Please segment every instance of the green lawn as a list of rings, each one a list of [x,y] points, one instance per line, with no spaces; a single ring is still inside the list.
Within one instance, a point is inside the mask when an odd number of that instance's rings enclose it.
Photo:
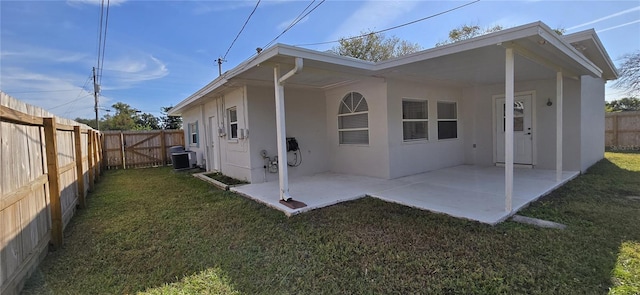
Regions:
[[[606,158],[583,175],[521,212],[521,214],[568,224],[567,230],[543,229],[508,221],[494,227],[388,203],[369,197],[286,218],[284,214],[229,192],[221,191],[196,178],[164,168],[108,171],[88,200],[88,209],[79,211],[65,232],[65,246],[49,255],[27,285],[26,294],[118,294],[122,293],[167,294],[508,294],[640,294],[640,200],[629,197],[640,196],[640,154],[608,153]]]

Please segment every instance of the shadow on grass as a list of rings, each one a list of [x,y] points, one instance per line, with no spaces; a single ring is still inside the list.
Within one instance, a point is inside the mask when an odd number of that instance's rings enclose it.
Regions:
[[[387,293],[538,294],[581,294],[606,293],[612,285],[612,274],[621,245],[626,241],[640,241],[640,201],[629,200],[628,195],[640,195],[640,159],[636,156],[608,154],[610,160],[603,160],[586,173],[525,209],[522,214],[568,224],[567,230],[542,229],[507,221],[494,227],[367,198],[347,202],[288,218],[281,213],[231,193],[217,190],[190,176],[163,169],[125,170],[107,173],[89,200],[89,209],[80,212],[69,227],[65,246],[50,255],[41,266],[41,282],[30,286],[59,294],[101,293],[198,294],[286,294]]]

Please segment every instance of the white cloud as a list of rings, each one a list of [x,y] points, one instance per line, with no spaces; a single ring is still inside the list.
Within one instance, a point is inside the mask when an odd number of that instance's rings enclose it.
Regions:
[[[639,23],[640,23],[640,20],[637,20],[633,21],[618,25],[614,26],[599,30],[597,30],[597,33],[600,33],[615,29],[623,27],[634,24]]]
[[[12,50],[4,50],[0,51],[0,57],[5,58],[11,58],[13,62],[38,61],[42,61],[52,63],[70,63],[82,61],[88,58],[88,54],[50,48],[41,48],[13,43],[13,47]]]
[[[168,75],[169,71],[165,63],[151,55],[139,54],[141,55],[129,55],[113,61],[109,60],[105,61],[105,66],[103,72],[103,90],[127,89],[132,87],[137,84],[147,81],[160,79]]]
[[[639,6],[632,8],[628,9],[615,13],[584,23],[574,26],[568,28],[565,30],[570,31],[579,28],[583,27],[596,23],[609,19],[622,15],[632,12],[640,10],[640,6]]]
[[[18,99],[51,111],[53,113],[60,116],[72,119],[76,117],[90,117],[93,106],[93,98],[90,92],[91,84],[77,85],[78,81],[85,81],[89,82],[88,77],[59,72],[46,74],[34,72],[18,67],[2,68],[2,78],[0,81],[0,87],[10,95]]]
[[[277,25],[277,29],[280,31],[281,31],[287,28],[295,19],[296,18],[292,18]],[[310,18],[307,16],[300,20],[297,24],[301,24],[305,22]]]
[[[411,11],[420,2],[414,1],[368,1],[348,17],[346,19],[335,32],[331,35],[330,39],[338,39],[342,37],[354,36],[358,35],[363,31],[381,29],[390,25],[405,14]]]

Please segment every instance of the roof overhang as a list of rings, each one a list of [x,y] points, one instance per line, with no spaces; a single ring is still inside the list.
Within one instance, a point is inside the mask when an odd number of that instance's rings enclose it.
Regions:
[[[610,58],[596,33],[594,29],[589,29],[564,36],[564,40],[569,43],[578,51],[587,58],[595,63],[603,72],[603,78],[606,80],[614,80],[618,78],[619,74],[614,64]]]
[[[220,96],[230,88],[248,85],[273,85],[273,68],[278,65],[284,72],[293,66],[296,58],[304,58],[304,70],[287,80],[287,86],[321,89],[328,89],[366,79],[402,79],[425,83],[432,83],[466,87],[470,86],[504,83],[505,48],[513,48],[517,54],[515,62],[516,81],[550,79],[554,79],[558,71],[571,78],[587,75],[609,80],[618,76],[594,31],[592,34],[561,36],[540,21],[455,43],[430,49],[393,59],[376,63],[282,44],[277,44],[252,57],[216,79],[178,104],[170,111],[170,115],[180,115],[185,108],[201,104],[210,98]],[[582,42],[592,46],[596,51],[586,54],[573,47],[575,42]]]

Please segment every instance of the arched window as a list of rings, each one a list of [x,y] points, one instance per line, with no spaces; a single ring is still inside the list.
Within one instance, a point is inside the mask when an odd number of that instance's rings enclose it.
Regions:
[[[349,92],[342,100],[339,108],[338,121],[339,143],[342,144],[369,144],[368,119],[368,105],[363,95],[357,92]]]

